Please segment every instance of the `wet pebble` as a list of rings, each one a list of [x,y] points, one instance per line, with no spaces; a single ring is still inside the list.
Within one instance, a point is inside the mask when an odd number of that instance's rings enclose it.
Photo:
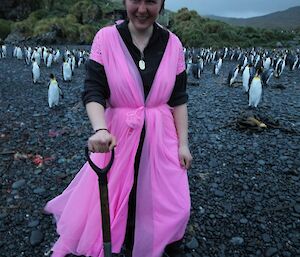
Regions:
[[[43,233],[39,230],[35,230],[31,232],[30,239],[30,244],[33,246],[39,245],[43,240],[44,238]]]
[[[272,256],[295,257],[299,255],[300,243],[298,235],[299,221],[300,187],[299,134],[286,132],[282,129],[268,128],[262,131],[239,130],[235,121],[243,114],[259,115],[273,119],[278,119],[280,125],[284,124],[284,129],[290,129],[292,119],[294,124],[300,124],[298,86],[287,81],[300,81],[300,73],[285,70],[281,78],[271,80],[271,86],[263,89],[264,97],[256,110],[249,110],[247,104],[247,96],[241,93],[241,75],[236,87],[228,87],[225,82],[229,71],[236,62],[225,60],[219,76],[213,76],[211,72],[212,64],[206,66],[199,85],[187,87],[189,98],[188,104],[189,114],[189,139],[193,160],[192,168],[188,172],[192,206],[189,222],[191,229],[186,231],[185,242],[187,256],[196,257],[253,257]],[[23,154],[39,154],[44,157],[54,157],[53,161],[47,162],[37,169],[31,159],[15,160],[10,164],[12,156],[0,155],[0,161],[7,170],[4,174],[0,174],[1,186],[0,201],[4,202],[5,209],[0,209],[0,220],[1,242],[5,242],[0,248],[9,256],[41,256],[57,239],[55,221],[51,215],[45,215],[42,210],[46,202],[61,193],[75,176],[85,162],[84,147],[91,133],[89,121],[80,99],[85,71],[84,67],[75,70],[75,76],[71,84],[61,82],[60,62],[49,69],[42,66],[42,83],[38,85],[39,91],[31,82],[31,68],[14,59],[0,60],[1,92],[0,110],[9,110],[1,113],[1,120],[8,121],[0,125],[0,139],[6,150],[16,149]],[[55,110],[49,110],[47,103],[47,84],[50,72],[55,73],[66,97]],[[56,131],[67,131],[56,137],[49,137],[49,130]],[[276,83],[287,87],[281,90],[275,88]],[[30,240],[34,247],[28,247]]]
[[[271,247],[267,249],[265,253],[265,256],[268,257],[274,256],[278,251],[278,249],[273,247]]]
[[[28,223],[28,227],[33,228],[33,227],[37,227],[40,223],[40,221],[38,220],[34,220]]]
[[[23,179],[21,179],[17,181],[12,184],[12,188],[16,190],[19,189],[21,189],[26,183],[27,182]]]
[[[242,245],[244,243],[244,239],[241,237],[237,237],[239,236],[231,238],[230,242],[234,245],[239,246],[237,245]]]
[[[263,241],[267,243],[271,242],[271,238],[269,234],[263,234],[262,237]]]
[[[196,238],[194,237],[185,245],[190,249],[197,249],[199,246],[199,244]]]
[[[33,190],[35,191],[32,191],[36,194],[39,194],[40,195],[44,193],[45,193],[46,190],[44,189],[46,188],[40,187],[37,188]]]

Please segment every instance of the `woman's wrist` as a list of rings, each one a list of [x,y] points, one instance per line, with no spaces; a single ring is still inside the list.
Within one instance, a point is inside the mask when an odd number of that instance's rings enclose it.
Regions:
[[[179,142],[179,147],[188,147],[188,142]]]
[[[96,129],[95,128],[94,133],[96,133],[100,131],[105,131],[109,132],[107,128],[98,128],[100,129]]]

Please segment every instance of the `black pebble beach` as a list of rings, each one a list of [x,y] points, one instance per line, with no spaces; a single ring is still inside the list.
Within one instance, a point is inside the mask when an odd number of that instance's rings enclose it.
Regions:
[[[247,96],[242,90],[240,74],[234,88],[226,85],[227,74],[236,62],[224,61],[219,75],[212,75],[212,64],[207,65],[199,81],[192,81],[188,86],[189,132],[190,146],[194,158],[192,168],[188,171],[192,203],[191,216],[184,242],[186,257],[253,257],[257,256],[300,257],[300,69],[290,71],[287,66],[279,79],[272,78],[268,87],[263,88],[263,99],[256,110],[248,108]],[[0,60],[0,190],[0,257],[42,257],[49,250],[57,237],[53,217],[42,213],[45,203],[64,190],[85,162],[84,147],[92,131],[81,98],[85,71],[84,66],[76,68],[72,82],[66,83],[62,81],[61,62],[48,69],[42,64],[40,83],[33,85],[31,77],[31,66],[27,66],[24,61],[12,58],[9,51],[9,57]],[[48,108],[47,89],[50,72],[55,74],[64,94],[64,99],[60,100],[59,106],[53,109]],[[257,115],[273,121],[277,125],[258,129],[241,129],[236,122],[244,115]]]

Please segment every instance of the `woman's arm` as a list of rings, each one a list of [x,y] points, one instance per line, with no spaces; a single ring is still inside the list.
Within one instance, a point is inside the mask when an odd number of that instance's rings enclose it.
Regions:
[[[99,131],[92,135],[88,140],[88,147],[90,151],[95,152],[106,152],[110,151],[115,147],[116,143],[116,139],[113,135],[112,136],[108,130],[99,130]],[[100,104],[96,102],[90,102],[86,104],[86,108],[88,116],[94,131],[100,129],[107,129],[107,128],[104,116],[104,107]]]
[[[187,105],[185,104],[181,104],[183,105],[175,106],[173,110],[173,115],[179,141],[179,159],[182,166],[187,169],[191,166],[192,158],[192,156],[189,149],[188,142],[188,118]]]
[[[100,104],[96,102],[90,102],[86,104],[86,110],[90,121],[93,129],[94,131],[101,128],[107,128],[104,116],[104,107]]]

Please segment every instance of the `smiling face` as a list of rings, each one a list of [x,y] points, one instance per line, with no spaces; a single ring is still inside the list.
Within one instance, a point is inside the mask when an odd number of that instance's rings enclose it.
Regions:
[[[157,18],[161,9],[163,2],[163,0],[126,0],[124,1],[127,13],[128,18],[136,30],[140,31],[144,31],[151,27]]]

